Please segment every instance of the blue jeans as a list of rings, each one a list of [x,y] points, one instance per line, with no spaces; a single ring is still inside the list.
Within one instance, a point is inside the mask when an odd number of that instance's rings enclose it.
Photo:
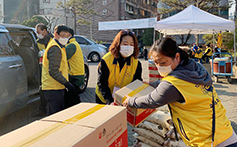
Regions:
[[[212,58],[210,56],[206,56],[206,63],[209,63],[209,60]]]
[[[197,62],[199,61],[202,65],[202,59],[196,58],[193,59]]]

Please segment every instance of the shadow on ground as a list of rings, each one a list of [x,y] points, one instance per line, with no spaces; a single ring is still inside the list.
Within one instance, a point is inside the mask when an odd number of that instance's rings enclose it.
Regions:
[[[95,103],[95,88],[87,87],[86,91],[81,94],[79,94],[81,98],[82,103],[83,102],[86,102]]]
[[[223,90],[219,90],[219,88],[217,91],[218,95],[231,96],[237,96],[237,93],[235,92],[231,92]]]
[[[237,133],[237,124],[235,122],[231,121],[231,124],[235,132]]]
[[[213,83],[214,87],[217,88],[228,88],[228,86],[224,86],[221,84]]]

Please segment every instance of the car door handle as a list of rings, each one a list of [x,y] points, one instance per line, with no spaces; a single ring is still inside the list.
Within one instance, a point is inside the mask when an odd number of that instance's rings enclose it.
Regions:
[[[22,64],[15,64],[17,65],[13,65],[9,66],[9,69],[17,68],[22,67]]]

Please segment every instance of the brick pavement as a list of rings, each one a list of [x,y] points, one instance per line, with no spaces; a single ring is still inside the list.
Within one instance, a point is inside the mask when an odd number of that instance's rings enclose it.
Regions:
[[[228,84],[226,80],[227,79],[220,79],[220,83],[218,83],[214,84],[218,94],[223,104],[227,111],[227,117],[230,119],[235,132],[237,132],[237,108],[235,105],[237,102],[237,79],[236,81],[235,79],[233,84]],[[32,122],[35,120],[41,119],[41,117],[36,117],[34,118],[30,117],[31,112],[36,111],[38,107],[39,103],[39,101],[32,103],[20,110],[5,117],[0,118],[0,135],[2,135],[13,130]],[[94,103],[95,101],[95,92],[94,94],[95,89],[97,73],[97,67],[98,63],[89,63],[90,72],[90,76],[87,90],[82,94],[80,95],[83,102],[90,102]],[[141,60],[142,65],[143,69],[143,79],[144,81],[148,81],[148,65],[147,61]],[[132,131],[133,128],[129,125],[128,126],[128,145],[131,146],[134,140],[132,136],[133,132]]]

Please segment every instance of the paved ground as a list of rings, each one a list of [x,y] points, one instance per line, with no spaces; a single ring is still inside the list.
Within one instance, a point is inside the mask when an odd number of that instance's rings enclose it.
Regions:
[[[227,117],[230,119],[235,132],[237,132],[237,106],[236,108],[237,100],[237,80],[233,80],[233,84],[228,84],[226,80],[227,79],[220,79],[220,83],[214,84],[218,94],[221,100],[227,111]],[[37,120],[41,118],[42,117],[36,117],[34,118],[30,117],[31,112],[33,112],[37,110],[39,104],[38,100],[37,102],[32,103],[20,110],[5,117],[0,118],[0,135],[2,135],[6,133],[16,129],[29,123],[35,120]],[[97,74],[97,67],[98,63],[89,63],[90,73],[89,83],[87,89],[84,93],[80,95],[83,102],[90,102],[94,103],[95,101],[95,92],[94,94],[95,89]],[[148,62],[143,60],[141,60],[143,68],[143,77],[144,81],[148,81]],[[131,131],[132,127],[128,125],[128,141],[129,146],[132,145],[132,144],[134,140],[132,136],[133,132]]]

